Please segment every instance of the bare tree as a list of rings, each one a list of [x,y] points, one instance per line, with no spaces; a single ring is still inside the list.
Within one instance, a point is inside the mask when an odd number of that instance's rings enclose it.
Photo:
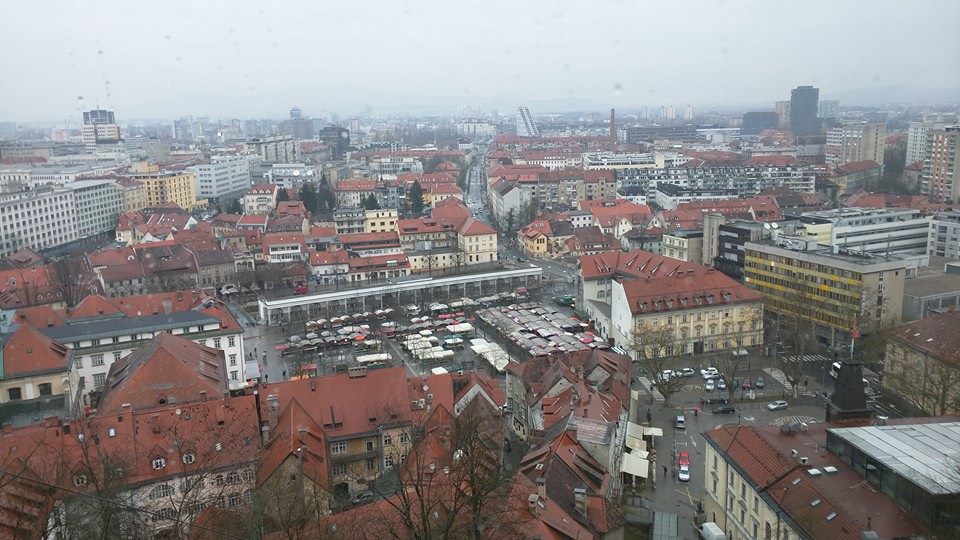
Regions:
[[[927,415],[937,416],[955,413],[960,410],[960,369],[933,358],[925,357],[921,365],[899,362],[889,362],[884,374],[886,387],[895,389],[897,396]]]
[[[763,309],[754,305],[742,308],[735,307],[730,309],[744,309],[744,314],[737,318],[737,322],[724,323],[721,327],[722,335],[722,345],[724,349],[733,349],[717,353],[714,357],[713,362],[726,386],[729,398],[732,401],[739,375],[750,360],[749,355],[740,353],[741,349],[751,343],[749,338],[753,338],[753,343],[758,343],[757,337],[762,338],[763,316]]]
[[[668,325],[653,326],[645,322],[641,324],[636,324],[634,328],[632,347],[636,359],[640,365],[640,369],[656,382],[657,388],[664,397],[664,406],[670,406],[671,396],[680,390],[684,383],[684,378],[666,375],[664,371],[676,369],[678,361],[686,356],[686,343],[676,335],[674,327]]]
[[[53,273],[50,283],[52,288],[68,307],[75,307],[92,289],[96,291],[93,273],[83,254],[73,254],[54,260],[50,266]]]

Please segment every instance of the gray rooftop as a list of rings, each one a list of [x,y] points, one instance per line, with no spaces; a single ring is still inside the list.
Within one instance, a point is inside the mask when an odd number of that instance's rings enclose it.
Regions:
[[[40,332],[60,343],[68,343],[91,339],[128,335],[139,332],[156,332],[197,325],[218,324],[221,322],[216,317],[197,311],[186,311],[166,314],[161,314],[136,317],[110,318],[104,317],[78,322],[70,323],[58,327],[40,328]]]
[[[829,432],[841,438],[875,460],[932,494],[960,494],[960,478],[956,473],[956,464],[960,458],[960,422],[939,423],[868,426],[864,427],[829,429]]]

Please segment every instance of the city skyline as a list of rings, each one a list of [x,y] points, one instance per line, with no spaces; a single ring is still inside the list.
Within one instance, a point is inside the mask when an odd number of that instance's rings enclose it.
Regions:
[[[800,84],[817,86],[824,100],[859,94],[878,88],[907,101],[948,101],[960,98],[960,70],[956,70],[960,40],[948,23],[960,17],[960,5],[937,1],[911,7],[912,15],[927,21],[924,33],[903,32],[897,4],[852,3],[807,5],[790,13],[790,21],[804,33],[800,41],[784,38],[782,13],[767,13],[751,2],[717,4],[617,5],[604,11],[579,6],[528,4],[510,7],[509,15],[489,3],[438,4],[425,2],[373,7],[359,4],[320,6],[292,3],[262,8],[223,9],[223,5],[191,6],[190,18],[166,4],[148,4],[135,12],[125,12],[117,2],[73,3],[55,12],[25,4],[0,23],[0,43],[17,54],[5,55],[0,64],[1,72],[17,74],[18,83],[0,89],[0,120],[35,121],[74,118],[82,111],[98,106],[122,112],[121,118],[170,118],[191,113],[227,117],[279,117],[295,103],[307,113],[323,109],[349,114],[368,108],[375,113],[445,113],[463,104],[497,108],[525,104],[535,111],[640,107],[645,105],[770,107]],[[863,31],[847,28],[839,34],[823,23],[825,15],[835,20],[858,20]],[[92,24],[109,27],[109,32],[84,32]]]

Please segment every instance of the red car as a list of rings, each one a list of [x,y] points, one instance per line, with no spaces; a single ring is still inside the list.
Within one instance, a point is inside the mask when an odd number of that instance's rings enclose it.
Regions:
[[[678,461],[678,466],[689,466],[691,465],[689,453],[687,451],[679,452]]]
[[[743,389],[747,390],[751,389],[752,385],[752,381],[750,378],[746,378],[742,380],[742,385],[741,385]]]

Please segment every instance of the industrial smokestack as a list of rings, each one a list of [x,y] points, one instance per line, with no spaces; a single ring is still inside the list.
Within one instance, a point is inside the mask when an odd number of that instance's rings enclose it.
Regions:
[[[617,139],[617,134],[615,118],[615,109],[611,107],[610,114],[610,137],[614,143]]]

